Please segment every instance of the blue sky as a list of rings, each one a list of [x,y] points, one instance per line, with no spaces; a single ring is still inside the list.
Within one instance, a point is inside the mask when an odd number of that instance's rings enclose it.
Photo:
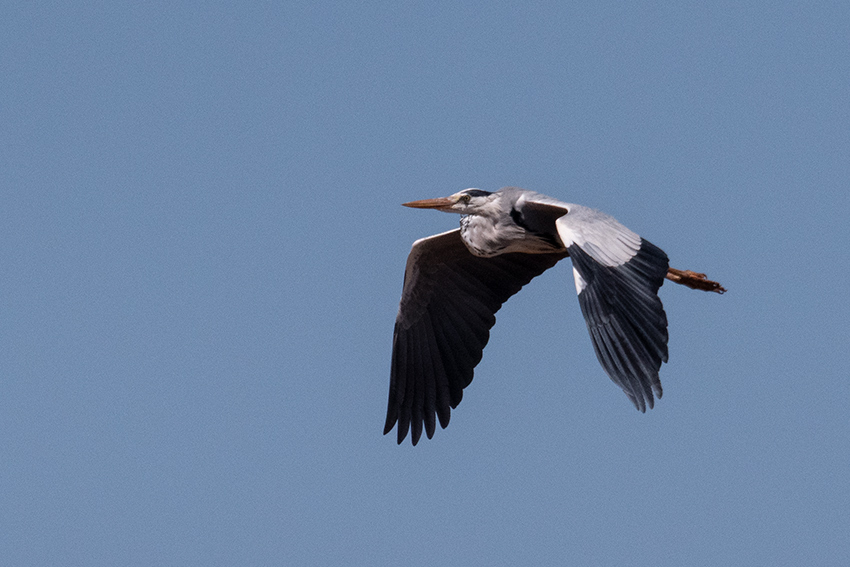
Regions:
[[[845,2],[585,3],[251,3],[12,3],[0,8],[0,258],[0,554],[13,565],[846,565],[850,560],[850,420],[847,415],[850,320],[850,239],[845,225],[850,205],[850,9]],[[392,331],[407,253],[413,240],[458,226],[455,216],[401,208],[401,202],[510,184],[604,210],[666,251],[674,267],[704,271],[730,289],[723,297],[665,284],[660,293],[669,319],[671,361],[660,371],[665,394],[654,410],[641,415],[600,369],[581,318],[568,262],[547,272],[504,305],[477,373],[447,429],[413,447],[383,436]]]

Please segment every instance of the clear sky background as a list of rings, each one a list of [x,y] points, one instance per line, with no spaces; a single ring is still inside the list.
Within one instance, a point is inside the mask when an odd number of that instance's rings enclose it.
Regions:
[[[850,268],[850,5],[846,2],[720,2],[455,3],[175,2],[4,3],[0,17],[0,554],[7,565],[653,565],[850,565]],[[568,261],[534,281],[504,306],[475,378],[447,428],[415,447],[383,435],[392,333],[407,252],[414,239],[455,228],[458,216],[401,208],[402,201],[515,185],[604,210],[667,252],[674,267],[704,271],[730,289],[723,297],[668,284],[660,290],[669,318],[670,362],[661,369],[665,397],[647,414],[638,413],[597,364],[578,306]]]

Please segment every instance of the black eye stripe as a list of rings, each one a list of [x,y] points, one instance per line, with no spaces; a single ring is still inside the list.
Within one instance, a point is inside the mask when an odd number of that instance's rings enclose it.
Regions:
[[[477,189],[464,190],[464,194],[468,195],[472,197],[484,197],[493,194],[490,192]]]

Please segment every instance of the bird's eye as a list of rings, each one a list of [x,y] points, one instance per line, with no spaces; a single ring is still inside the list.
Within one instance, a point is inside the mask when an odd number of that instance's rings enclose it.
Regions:
[[[467,194],[463,194],[459,199],[461,203],[465,204],[469,204],[470,200],[471,200],[471,196]]]

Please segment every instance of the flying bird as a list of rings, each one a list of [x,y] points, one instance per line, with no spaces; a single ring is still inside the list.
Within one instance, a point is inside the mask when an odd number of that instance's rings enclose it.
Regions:
[[[719,283],[707,279],[704,274],[669,268],[667,254],[608,215],[587,207],[568,203],[531,191],[511,187],[492,192],[469,188],[447,197],[409,202],[403,206],[462,214],[460,228],[415,241],[407,260],[402,295],[394,329],[388,406],[384,435],[397,424],[397,440],[400,445],[410,431],[413,445],[417,444],[424,429],[428,439],[434,435],[437,420],[444,429],[470,383],[501,305],[530,281],[566,257],[571,257],[576,291],[597,358],[605,371],[642,413],[663,395],[658,370],[668,358],[667,318],[657,292],[665,278],[694,289],[722,293],[726,291]]]

